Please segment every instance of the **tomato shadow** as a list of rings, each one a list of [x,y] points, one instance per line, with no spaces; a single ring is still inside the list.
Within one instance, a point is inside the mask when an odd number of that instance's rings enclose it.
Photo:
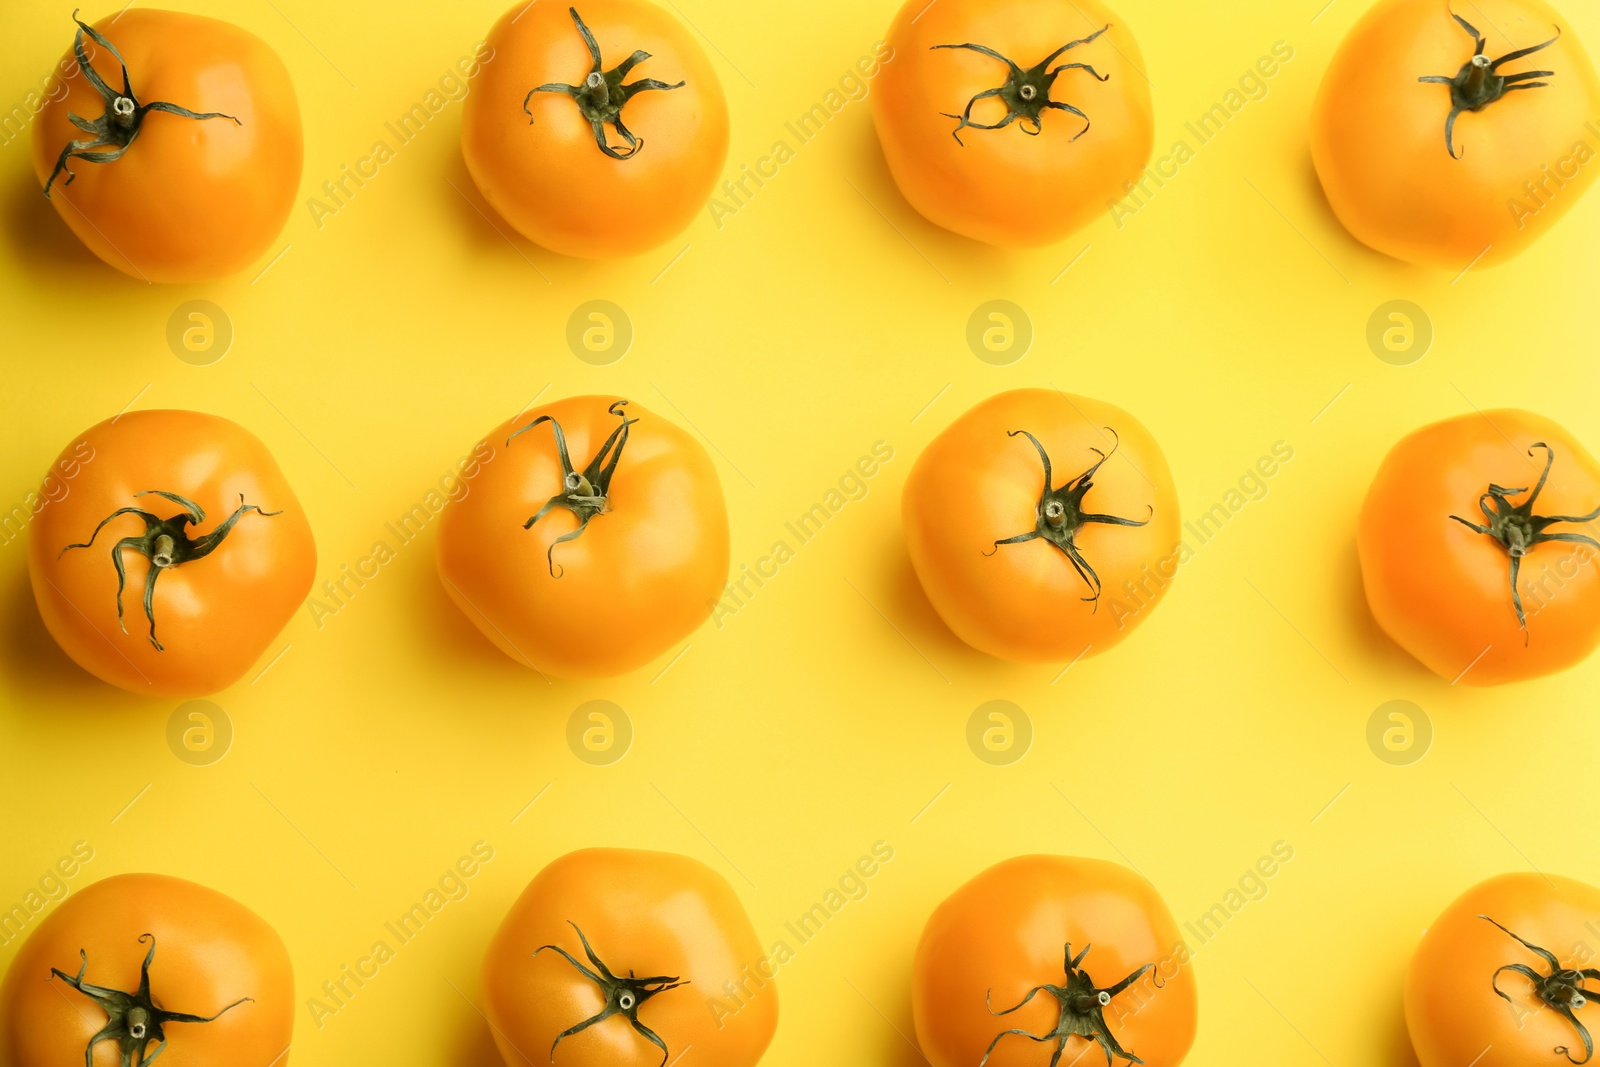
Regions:
[[[531,668],[514,660],[499,649],[477,626],[450,596],[444,585],[444,579],[430,557],[429,566],[415,568],[408,599],[412,600],[413,618],[418,619],[426,632],[420,634],[423,646],[434,651],[440,669],[448,673],[466,671],[480,677],[485,673],[501,676],[498,681],[508,681],[531,676],[537,679]],[[432,545],[425,549],[432,555]]]
[[[30,167],[21,167],[13,172],[3,191],[3,212],[0,216],[0,234],[16,260],[30,264],[29,275],[37,277],[40,286],[65,279],[91,276],[96,285],[145,285],[102,262],[77,237],[42,193]]]
[[[1308,194],[1306,199],[1323,225],[1323,230],[1334,235],[1345,257],[1341,262],[1357,261],[1354,266],[1370,275],[1375,274],[1394,287],[1414,292],[1432,291],[1439,285],[1440,271],[1408,263],[1367,246],[1348,231],[1334,210],[1316,171],[1308,144],[1300,158],[1299,177]]]
[[[888,1025],[881,1028],[882,1035],[879,1040],[880,1054],[871,1061],[891,1067],[930,1067],[931,1061],[917,1048],[915,1028],[912,1012],[909,974],[903,974],[896,978],[892,990],[892,997],[886,1005],[873,1007],[883,1007],[883,1020]]]
[[[461,1023],[445,1062],[445,1067],[534,1067],[539,1061],[527,1055],[507,1065],[500,1055],[487,1022],[477,1011],[460,1013]]]
[[[433,549],[430,543],[428,565],[416,569],[406,596],[410,602],[406,610],[422,629],[418,636],[420,645],[434,661],[429,671],[443,677],[469,677],[511,693],[529,695],[540,707],[569,706],[584,683],[546,674],[504,653],[451,598],[431,557]],[[519,702],[515,706],[518,717],[526,714],[526,706]]]
[[[847,200],[865,198],[871,206],[868,216],[884,216],[865,220],[874,227],[893,227],[918,254],[925,255],[942,275],[960,275],[962,280],[1003,285],[1017,278],[1027,277],[1028,256],[958,235],[926,219],[902,194],[890,170],[870,115],[864,110],[854,121],[842,122],[840,132],[848,142],[848,157],[857,165],[851,180],[860,196],[847,192],[842,194]]]
[[[1306,202],[1314,211],[1317,219],[1322,225],[1322,231],[1334,235],[1345,258],[1339,261],[1359,260],[1357,266],[1364,270],[1400,271],[1408,268],[1408,264],[1370,248],[1352,235],[1339,218],[1328,198],[1307,143],[1299,157],[1298,176],[1306,192]]]
[[[1394,994],[1387,999],[1390,1006],[1381,1022],[1382,1029],[1381,1060],[1382,1067],[1420,1067],[1409,1036],[1404,1015],[1402,982],[1396,981]]]
[[[139,698],[99,681],[68,657],[51,636],[38,611],[20,544],[10,549],[17,554],[0,577],[0,588],[4,591],[0,609],[0,676],[20,699],[10,702],[12,708],[45,706],[52,712],[77,708],[98,708],[136,702]],[[111,710],[120,714],[120,706]]]
[[[549,283],[592,277],[609,278],[608,261],[583,259],[559,254],[536,244],[522,236],[483,196],[466,165],[457,139],[453,149],[445,154],[440,174],[452,190],[447,194],[457,228],[471,244],[472,255],[499,261],[507,269],[530,270]]]
[[[895,523],[882,530],[871,550],[874,560],[872,572],[884,576],[874,597],[885,596],[882,608],[893,624],[918,651],[940,667],[941,673],[951,664],[959,666],[964,672],[982,675],[1003,675],[1010,672],[1010,666],[969,646],[947,626],[927,597],[910,559],[900,527]]]
[[[1352,536],[1346,543],[1338,560],[1339,586],[1344,600],[1345,616],[1368,661],[1376,661],[1420,686],[1427,686],[1436,681],[1436,675],[1409,654],[1386,633],[1373,615],[1365,593],[1356,541]]]

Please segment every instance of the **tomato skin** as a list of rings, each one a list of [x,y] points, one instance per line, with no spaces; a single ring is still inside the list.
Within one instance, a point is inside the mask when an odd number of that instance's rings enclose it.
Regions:
[[[778,1012],[777,988],[751,922],[727,880],[696,860],[671,853],[618,849],[587,849],[564,855],[543,869],[516,900],[491,942],[483,964],[484,1009],[498,1048],[508,1067],[544,1061],[558,1034],[597,1013],[606,1003],[597,986],[553,951],[534,952],[544,945],[555,943],[588,965],[573,922],[613,974],[672,975],[690,984],[657,994],[639,1007],[639,1020],[663,1039],[677,1067],[754,1067],[775,1034]],[[566,1067],[659,1067],[663,1053],[616,1016],[562,1041],[555,1060]]]
[[[1489,40],[1484,53],[1494,57],[1562,35],[1551,47],[1506,65],[1503,75],[1536,69],[1557,71],[1547,87],[1511,92],[1477,112],[1463,111],[1455,126],[1454,142],[1461,159],[1451,159],[1443,131],[1451,105],[1450,86],[1416,81],[1419,76],[1453,76],[1474,52],[1474,41],[1452,17],[1449,0],[1380,0],[1356,24],[1329,65],[1314,105],[1310,135],[1312,158],[1331,207],[1349,232],[1364,244],[1391,257],[1459,271],[1474,262],[1487,266],[1513,257],[1550,228],[1579,198],[1596,177],[1594,136],[1586,127],[1600,112],[1600,79],[1569,22],[1541,0],[1478,0],[1472,8],[1457,8]],[[1579,142],[1590,145],[1585,160],[1563,167]],[[1546,186],[1536,199],[1526,182]],[[1529,212],[1512,211],[1514,202],[1524,203]]]
[[[1499,987],[1513,998],[1515,1007],[1495,995],[1493,973],[1505,964],[1524,963],[1543,975],[1549,968],[1537,956],[1479,916],[1486,915],[1519,936],[1554,953],[1564,967],[1593,967],[1593,930],[1600,921],[1600,889],[1572,879],[1531,873],[1503,874],[1473,887],[1450,905],[1427,929],[1411,961],[1404,997],[1406,1023],[1420,1067],[1449,1067],[1471,1063],[1476,1067],[1519,1067],[1566,1062],[1555,1047],[1569,1046],[1581,1057],[1582,1044],[1573,1026],[1539,1000],[1527,978],[1509,972],[1499,977]],[[1576,1014],[1593,1033],[1600,1025],[1600,1011],[1592,1004]]]
[[[1533,512],[1542,515],[1583,515],[1600,503],[1600,464],[1561,426],[1537,414],[1509,409],[1459,416],[1416,430],[1393,447],[1374,478],[1358,520],[1357,544],[1367,601],[1377,622],[1396,642],[1442,678],[1482,687],[1551,674],[1585,659],[1600,642],[1600,568],[1589,564],[1600,552],[1577,544],[1547,543],[1533,546],[1522,560],[1519,584],[1528,622],[1526,636],[1519,625],[1511,596],[1508,552],[1494,540],[1449,518],[1453,514],[1484,524],[1477,502],[1490,485],[1533,488],[1543,466],[1544,452],[1530,447],[1541,440],[1555,448],[1555,460]],[[1567,524],[1551,528],[1590,534],[1587,524]]]
[[[1125,1050],[1143,1058],[1148,1067],[1173,1067],[1185,1058],[1197,1028],[1197,989],[1189,956],[1166,905],[1151,883],[1126,868],[1101,860],[1048,855],[1014,857],[989,868],[956,890],[930,917],[916,949],[912,983],[912,1008],[919,1046],[933,1067],[975,1067],[999,1032],[1016,1027],[1043,1036],[1057,1024],[1058,1003],[1043,993],[1018,1011],[999,1018],[991,1012],[1016,1005],[1036,985],[1064,982],[1063,947],[1070,943],[1075,955],[1092,946],[1082,965],[1101,989],[1110,986],[1149,963],[1158,967],[1116,997],[1103,1014],[1109,1028]],[[1056,1047],[1013,1036],[1000,1041],[988,1058],[988,1067],[1039,1067]],[[1098,1062],[1101,1050],[1080,1038],[1072,1038],[1061,1057],[1061,1063]]]
[[[888,166],[902,194],[919,213],[942,228],[991,245],[1022,248],[1052,244],[1083,226],[1124,193],[1149,160],[1153,143],[1153,123],[1148,83],[1136,41],[1123,20],[1098,0],[946,0],[931,6],[925,0],[907,0],[886,37],[894,52],[877,77],[870,98],[876,127]],[[1091,129],[1076,141],[1083,120],[1059,109],[1044,112],[1038,137],[1022,133],[1020,121],[997,131],[961,130],[964,147],[951,135],[957,123],[944,113],[962,114],[970,97],[1005,83],[1006,67],[996,59],[968,50],[936,49],[940,45],[978,42],[1027,69],[1060,47],[1108,25],[1112,28],[1096,41],[1074,48],[1055,62],[1087,62],[1110,80],[1101,83],[1082,70],[1061,73],[1049,97],[1078,107],[1090,117]],[[994,124],[1006,115],[1005,106],[991,98],[973,109],[974,120]]]
[[[909,475],[902,498],[902,512],[910,560],[933,607],[956,635],[981,652],[1018,662],[1061,662],[1107,651],[1147,617],[1163,595],[1176,568],[1180,518],[1171,472],[1157,442],[1132,415],[1108,403],[1049,390],[1031,389],[999,393],[964,413],[924,449]],[[1013,429],[1033,432],[1050,456],[1056,488],[1098,459],[1090,448],[1110,449],[1108,425],[1121,437],[1117,451],[1096,476],[1083,504],[1095,512],[1149,521],[1140,528],[1085,523],[1076,539],[1083,556],[1103,580],[1103,594],[1098,605],[1082,601],[1090,590],[1063,552],[1043,539],[995,548],[995,541],[1033,531],[1044,478],[1040,458],[1025,436],[1007,436]],[[1124,582],[1135,582],[1139,599],[1128,594]]]
[[[135,7],[93,24],[123,55],[134,92],[141,104],[163,100],[199,113],[220,112],[239,118],[241,125],[224,118],[200,120],[150,111],[136,139],[120,159],[102,165],[74,159],[67,164],[77,176],[69,186],[63,172],[51,186],[51,203],[80,240],[104,262],[139,280],[162,283],[207,281],[239,272],[264,253],[282,230],[298,191],[302,162],[302,128],[293,86],[283,62],[265,42],[240,27],[203,16]],[[63,80],[68,92],[46,104],[35,124],[31,160],[41,188],[48,179],[65,144],[87,136],[69,121],[68,112],[93,120],[105,113],[105,101],[77,69],[70,46],[64,59],[74,76]],[[121,65],[85,35],[85,47],[97,72],[115,89],[121,89]]]
[[[138,694],[196,696],[217,692],[238,680],[255,663],[307,597],[315,574],[315,547],[308,520],[270,453],[254,435],[226,419],[196,411],[132,411],[91,427],[65,448],[53,471],[77,465],[63,495],[43,506],[29,527],[29,571],[42,620],[63,650],[85,670],[112,684]],[[90,547],[63,552],[65,545],[87,542],[99,522],[121,507],[137,506],[165,518],[182,512],[178,504],[136,493],[148,490],[174,492],[200,505],[206,516],[194,536],[210,532],[238,507],[240,499],[281,515],[244,514],[212,554],[168,568],[157,579],[153,601],[160,652],[151,645],[141,598],[150,561],[137,551],[122,552],[128,580],[123,595],[126,634],[118,624],[112,546],[121,538],[143,534],[146,525],[135,515],[125,515],[106,525]]]
[[[577,0],[574,6],[597,40],[607,72],[639,48],[652,56],[624,78],[629,84],[644,78],[687,83],[680,89],[641,91],[623,106],[623,124],[646,143],[634,158],[610,159],[597,147],[592,128],[570,95],[536,92],[522,110],[530,89],[548,83],[581,84],[593,62],[565,4],[515,4],[492,28],[486,40],[492,50],[463,105],[462,148],[467,167],[486,200],[528,240],[561,255],[595,259],[633,256],[657,247],[681,231],[704,206],[727,155],[728,115],[722,88],[707,56],[684,26],[662,8],[642,0]],[[624,143],[608,125],[606,132],[614,145]]]
[[[51,967],[76,977],[86,952],[85,982],[134,994],[138,990],[141,965],[150,946],[138,939],[147,933],[155,936],[155,953],[149,974],[155,1004],[166,1010],[208,1016],[242,997],[254,998],[206,1024],[171,1022],[165,1032],[171,1047],[158,1061],[184,1067],[229,1067],[242,1063],[284,1064],[294,1025],[293,966],[278,934],[255,913],[225,895],[192,882],[157,874],[125,874],[101,880],[67,897],[34,929],[15,956],[0,987],[0,1059],[10,1067],[61,1067],[83,1063],[88,1040],[107,1022],[107,1015],[94,1001],[51,976]],[[95,1046],[95,1067],[115,1067],[117,1043],[112,1041]]]
[[[728,519],[719,479],[707,453],[689,433],[633,402],[621,410],[635,420],[611,484],[611,509],[591,519],[581,536],[550,549],[556,538],[578,528],[572,512],[556,507],[529,529],[523,526],[563,485],[552,430],[545,424],[506,443],[509,436],[542,415],[553,415],[563,428],[573,466],[581,471],[621,421],[609,412],[614,396],[578,396],[528,410],[495,427],[477,449],[482,459],[477,474],[464,479],[467,495],[446,507],[440,522],[437,565],[447,592],[474,624],[507,655],[544,673],[568,678],[613,676],[641,667],[684,638],[708,618],[727,581],[729,554]],[[551,575],[551,558],[561,577]]]

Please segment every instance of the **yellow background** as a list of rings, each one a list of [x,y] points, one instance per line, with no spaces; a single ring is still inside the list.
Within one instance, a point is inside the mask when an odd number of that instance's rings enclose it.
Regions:
[[[0,548],[1,907],[9,908],[79,839],[97,853],[73,885],[129,870],[165,871],[220,888],[268,918],[291,948],[300,1003],[291,1061],[310,1067],[389,1061],[475,1067],[495,1062],[477,1002],[480,953],[514,895],[552,857],[595,843],[665,849],[696,855],[730,879],[768,942],[881,838],[896,857],[781,973],[782,1019],[767,1065],[914,1064],[907,973],[924,917],[957,884],[1003,857],[1035,850],[1131,862],[1161,889],[1181,925],[1211,908],[1280,840],[1295,858],[1196,955],[1203,1016],[1191,1063],[1407,1064],[1400,987],[1418,933],[1457,893],[1491,873],[1531,867],[1600,882],[1584,786],[1593,774],[1595,660],[1562,676],[1490,692],[1448,686],[1387,641],[1364,609],[1353,543],[1354,518],[1375,465],[1404,431],[1475,407],[1528,406],[1600,446],[1592,361],[1599,197],[1587,198],[1540,244],[1506,267],[1454,276],[1381,259],[1342,232],[1316,187],[1304,131],[1319,75],[1362,0],[1240,0],[1226,6],[1119,0],[1153,80],[1159,155],[1280,39],[1295,57],[1146,207],[1119,229],[1107,216],[1055,247],[1023,254],[984,249],[931,227],[906,206],[887,175],[865,102],[850,103],[807,145],[786,132],[885,32],[892,3],[741,4],[672,0],[707,43],[730,100],[729,176],[788,139],[796,158],[720,228],[704,213],[676,242],[626,263],[567,261],[496,230],[461,163],[454,103],[320,230],[303,204],[435,85],[502,12],[496,3],[372,5],[246,0],[205,6],[265,37],[292,69],[307,125],[303,189],[271,269],[204,286],[146,287],[92,260],[37,193],[25,135],[0,148],[0,262],[6,359],[0,495],[19,503],[74,434],[128,406],[201,408],[240,421],[272,447],[315,525],[319,583],[360,558],[488,429],[539,395],[621,393],[701,434],[716,458],[729,502],[735,563],[754,562],[878,440],[895,459],[744,608],[628,678],[547,684],[491,647],[444,596],[434,572],[432,529],[320,628],[302,611],[263,660],[289,649],[267,672],[214,696],[237,730],[231,752],[209,768],[179,762],[164,735],[173,705],[100,685],[57,651],[32,606],[21,538]],[[920,597],[901,542],[897,495],[920,447],[977,399],[1015,386],[1055,386],[1127,407],[1164,443],[1189,521],[1210,508],[1280,439],[1295,457],[1181,572],[1166,601],[1125,645],[1070,669],[1005,665],[966,650]],[[470,889],[320,1030],[303,1004],[480,839],[496,851]],[[67,5],[26,0],[0,36],[0,99],[18,104],[71,42]],[[1437,334],[1427,358],[1401,369],[1375,359],[1363,336],[1373,309],[1399,297],[1426,308]],[[601,368],[578,361],[563,339],[571,311],[597,297],[625,307],[637,334],[625,359]],[[584,765],[565,744],[567,716],[588,699],[613,700],[632,716],[633,750],[610,767]],[[997,297],[1023,306],[1036,329],[1032,351],[1009,367],[980,363],[964,341],[972,309]],[[1012,767],[986,766],[966,746],[967,717],[989,699],[1013,700],[1032,717],[1033,749]],[[210,367],[181,363],[164,340],[173,309],[201,297],[224,307],[237,333],[230,353]],[[1367,718],[1390,699],[1413,700],[1432,718],[1433,750],[1413,767],[1387,766],[1367,748]],[[1600,43],[1600,14],[1573,2],[1567,31]]]

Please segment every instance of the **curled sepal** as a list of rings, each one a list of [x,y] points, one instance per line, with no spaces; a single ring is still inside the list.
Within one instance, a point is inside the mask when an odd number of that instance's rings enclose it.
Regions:
[[[154,1004],[149,973],[156,946],[154,935],[146,933],[139,936],[139,943],[149,942],[149,949],[142,963],[139,987],[135,993],[130,993],[91,984],[83,980],[88,966],[86,952],[80,950],[80,969],[75,977],[55,968],[50,969],[52,974],[94,1001],[109,1016],[106,1024],[89,1039],[85,1054],[85,1067],[93,1067],[95,1045],[108,1041],[117,1041],[121,1067],[142,1067],[153,1062],[166,1048],[165,1026],[172,1022],[208,1024],[240,1004],[254,1001],[244,996],[208,1017],[162,1009]]]
[[[1488,522],[1480,524],[1453,514],[1448,516],[1477,533],[1490,536],[1506,550],[1510,558],[1509,575],[1513,603],[1526,645],[1529,639],[1527,621],[1518,586],[1521,560],[1535,545],[1548,542],[1582,543],[1600,550],[1600,541],[1586,535],[1568,532],[1547,532],[1549,527],[1558,523],[1588,523],[1600,518],[1600,506],[1586,515],[1570,516],[1565,515],[1543,516],[1534,515],[1532,509],[1549,476],[1554,460],[1554,449],[1542,440],[1529,447],[1528,456],[1541,447],[1547,451],[1546,463],[1537,483],[1522,504],[1513,504],[1509,499],[1512,495],[1529,492],[1528,487],[1506,488],[1491,483],[1479,499],[1479,507]]]
[[[1556,72],[1548,70],[1533,70],[1503,76],[1498,71],[1502,65],[1528,56],[1551,46],[1559,39],[1561,31],[1556,27],[1556,36],[1542,43],[1513,51],[1493,60],[1485,54],[1486,40],[1474,26],[1458,14],[1452,13],[1452,17],[1474,40],[1475,52],[1453,76],[1421,76],[1418,80],[1423,83],[1445,84],[1450,87],[1452,106],[1445,121],[1445,137],[1448,153],[1457,160],[1464,154],[1455,150],[1453,134],[1457,119],[1463,111],[1480,111],[1512,91],[1547,87],[1549,83],[1540,79],[1553,77]]]
[[[1068,70],[1082,70],[1102,82],[1109,80],[1109,75],[1102,75],[1089,64],[1072,62],[1050,67],[1056,60],[1069,50],[1092,42],[1110,29],[1109,23],[1087,37],[1067,43],[1054,51],[1033,67],[1024,70],[1011,60],[988,46],[972,43],[934,45],[932,49],[969,50],[1005,63],[1009,72],[1005,84],[978,93],[971,97],[962,113],[942,113],[945,117],[959,120],[951,135],[964,146],[960,133],[962,129],[997,130],[1019,121],[1023,133],[1036,136],[1042,132],[1042,115],[1047,109],[1063,110],[1083,120],[1085,126],[1072,137],[1076,140],[1087,132],[1091,124],[1088,116],[1075,105],[1051,99],[1051,92],[1059,75]],[[1007,106],[1007,114],[997,123],[985,124],[972,121],[972,108],[981,101],[996,97]]]
[[[250,511],[269,517],[279,515],[282,511],[266,511],[256,505],[246,503],[241,495],[239,505],[229,517],[208,533],[196,538],[188,536],[187,528],[204,522],[205,513],[195,502],[177,494],[160,490],[147,490],[134,493],[135,498],[154,494],[178,505],[184,510],[166,519],[140,508],[131,506],[118,509],[99,522],[87,542],[65,545],[58,557],[73,549],[90,547],[106,524],[125,514],[136,515],[145,523],[145,531],[141,535],[125,537],[112,546],[111,552],[118,579],[116,602],[119,625],[124,633],[122,596],[127,578],[122,553],[130,549],[145,556],[150,565],[146,575],[143,602],[149,625],[149,640],[158,652],[165,649],[156,636],[153,597],[156,581],[161,571],[208,556],[223,542],[240,519]]]
[[[1081,965],[1092,946],[1086,946],[1075,958],[1068,942],[1064,947],[1065,985],[1042,984],[1029,990],[1019,1003],[1008,1009],[996,1011],[986,996],[986,1005],[993,1016],[1004,1016],[1019,1010],[1041,992],[1049,993],[1058,1004],[1058,1019],[1054,1028],[1041,1036],[1020,1028],[1004,1030],[991,1041],[977,1067],[983,1067],[999,1042],[1007,1035],[1021,1036],[1041,1044],[1055,1042],[1056,1047],[1049,1062],[1051,1067],[1056,1067],[1070,1038],[1081,1037],[1098,1045],[1105,1055],[1108,1065],[1114,1064],[1114,1055],[1134,1064],[1144,1064],[1141,1058],[1123,1049],[1106,1024],[1103,1013],[1115,997],[1152,969],[1153,964],[1146,964],[1113,985],[1099,988]]]
[[[664,1067],[670,1057],[668,1046],[659,1035],[639,1020],[638,1011],[645,1001],[661,992],[690,984],[676,976],[636,977],[631,968],[626,977],[617,976],[601,961],[576,923],[567,920],[577,933],[590,966],[584,964],[560,946],[547,944],[534,951],[534,957],[546,950],[553,950],[567,960],[572,966],[598,986],[605,998],[605,1004],[599,1012],[559,1033],[551,1047],[551,1059],[553,1063],[556,1049],[562,1040],[616,1015],[622,1015],[635,1031],[662,1051]]]
[[[104,110],[101,116],[91,120],[69,112],[68,119],[90,137],[72,140],[63,148],[43,191],[48,200],[54,180],[64,171],[67,176],[63,185],[70,185],[76,176],[68,166],[69,159],[76,158],[95,163],[110,163],[120,158],[136,139],[149,112],[157,111],[197,120],[225,118],[242,125],[237,117],[218,112],[198,113],[166,101],[140,102],[133,92],[126,63],[114,45],[98,31],[80,20],[76,8],[72,17],[78,28],[74,40],[74,54],[79,70],[88,82],[102,97]],[[121,67],[122,87],[120,91],[113,89],[92,66],[84,46],[85,34],[111,54]]]
[[[1001,546],[1044,538],[1063,553],[1090,590],[1090,595],[1080,599],[1095,605],[1096,612],[1102,589],[1101,579],[1076,544],[1076,535],[1085,524],[1094,523],[1132,527],[1145,526],[1151,519],[1137,520],[1087,511],[1082,501],[1093,485],[1093,476],[1118,448],[1119,439],[1112,427],[1105,427],[1112,436],[1113,444],[1109,453],[1090,447],[1099,459],[1087,469],[1058,488],[1053,488],[1051,461],[1044,447],[1033,434],[1025,430],[1008,431],[1008,436],[1026,436],[1038,453],[1043,464],[1044,487],[1036,509],[1036,525],[1032,531],[994,542],[994,547],[985,555],[992,555]]]
[[[547,551],[547,562],[551,575],[558,578],[562,575],[553,564],[553,551],[556,545],[580,537],[591,519],[607,510],[610,483],[627,441],[630,427],[640,420],[627,418],[622,409],[629,403],[625,399],[615,401],[607,410],[622,419],[582,472],[572,466],[563,429],[553,416],[543,415],[509,435],[506,443],[508,447],[514,438],[546,422],[551,424],[563,477],[563,487],[539,511],[525,522],[524,529],[529,529],[554,508],[565,508],[577,517],[579,527],[553,540]]]
[[[532,88],[525,97],[523,108],[533,123],[533,116],[529,103],[534,93],[547,92],[563,93],[573,98],[583,116],[591,125],[597,146],[605,154],[613,159],[624,160],[636,155],[644,144],[643,138],[636,136],[623,123],[621,113],[628,101],[639,92],[653,90],[667,91],[683,87],[686,81],[670,84],[649,77],[624,85],[623,80],[634,67],[650,58],[650,54],[642,50],[635,51],[610,71],[604,70],[599,45],[574,6],[569,12],[592,58],[592,67],[580,86],[556,82],[548,83]],[[605,128],[611,126],[626,145],[625,151],[612,146]]]
[[[1556,1046],[1553,1052],[1566,1056],[1573,1064],[1585,1064],[1593,1057],[1594,1047],[1592,1036],[1576,1015],[1600,990],[1591,991],[1584,988],[1587,980],[1600,980],[1600,970],[1562,967],[1558,958],[1551,951],[1527,941],[1487,915],[1479,915],[1483,919],[1491,923],[1540,958],[1550,972],[1542,975],[1529,965],[1521,963],[1507,964],[1497,969],[1490,980],[1494,992],[1509,1003],[1516,1003],[1498,986],[1500,975],[1508,971],[1528,978],[1541,1002],[1565,1018],[1575,1029],[1584,1047],[1583,1059],[1575,1058],[1567,1046]]]

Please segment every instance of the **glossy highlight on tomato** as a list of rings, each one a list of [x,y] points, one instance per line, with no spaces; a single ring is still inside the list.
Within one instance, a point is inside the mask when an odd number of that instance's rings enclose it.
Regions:
[[[193,696],[211,694],[236,682],[259,658],[307,596],[314,578],[315,547],[306,515],[267,448],[247,430],[223,418],[192,411],[130,411],[91,427],[66,447],[51,472],[72,470],[64,494],[43,506],[29,528],[29,572],[40,615],[53,637],[74,661],[103,680],[138,694]]]
[[[919,1048],[933,1067],[1039,1067],[1044,1063],[1141,1062],[1150,1067],[1176,1067],[1194,1042],[1198,1016],[1196,984],[1189,952],[1164,901],[1150,883],[1131,870],[1102,860],[1035,854],[1006,860],[978,874],[937,907],[924,928],[913,963],[912,1008]]]
[[[1586,659],[1600,642],[1600,528],[1600,463],[1558,423],[1530,412],[1506,409],[1463,415],[1416,430],[1393,447],[1375,475],[1358,519],[1357,544],[1367,601],[1377,622],[1396,642],[1441,677],[1460,684],[1486,686],[1551,674]]]
[[[67,897],[34,929],[15,956],[0,987],[0,1057],[9,1067],[53,1067],[161,1063],[202,1067],[282,1063],[292,1038],[294,1001],[292,965],[282,940],[262,918],[227,896],[195,883],[157,874],[124,874],[99,881]]]
[[[907,0],[886,38],[894,53],[876,78],[871,101],[878,136],[895,183],[912,206],[931,222],[974,240],[1005,247],[1050,245],[1078,229],[1123,194],[1149,160],[1154,138],[1149,86],[1137,43],[1125,21],[1097,0]]]
[[[1315,101],[1310,128],[1311,157],[1332,209],[1352,236],[1385,255],[1456,271],[1503,262],[1532,244],[1577,202],[1596,177],[1593,123],[1600,114],[1600,78],[1570,22],[1542,0],[1378,0],[1355,25],[1331,61]]]
[[[87,247],[108,264],[141,281],[164,283],[207,281],[238,272],[265,253],[283,228],[299,186],[302,160],[301,120],[293,86],[283,62],[265,42],[240,27],[200,15],[131,7],[89,26],[80,21],[73,45],[62,62],[66,92],[50,98],[34,124],[32,168],[60,216]]]
[[[1101,401],[1051,390],[1027,389],[997,394],[966,412],[930,443],[917,460],[903,491],[902,515],[911,563],[934,609],[957,636],[981,652],[1018,662],[1064,662],[1104,652],[1124,639],[1160,603],[1182,559],[1177,496],[1165,457],[1149,431],[1126,411]]]
[[[728,112],[720,82],[700,45],[672,14],[646,0],[579,0],[575,3],[516,4],[495,24],[486,39],[495,59],[484,65],[463,105],[462,151],[468,169],[487,201],[524,236],[552,252],[583,258],[618,258],[646,252],[676,235],[702,208],[727,155]]]
[[[477,454],[482,458],[476,474],[463,480],[466,495],[445,508],[439,530],[438,569],[448,594],[484,635],[509,656],[542,672],[562,677],[605,677],[633,670],[666,651],[708,618],[728,578],[728,522],[720,482],[707,452],[688,432],[634,403],[608,396],[580,396],[557,401],[515,416],[490,432]]]
[[[669,853],[621,849],[585,849],[557,858],[537,875],[512,906],[490,944],[483,963],[484,1012],[506,1067],[550,1061],[569,1067],[755,1067],[777,1029],[776,967],[762,952],[753,926],[727,880],[693,858]]]

